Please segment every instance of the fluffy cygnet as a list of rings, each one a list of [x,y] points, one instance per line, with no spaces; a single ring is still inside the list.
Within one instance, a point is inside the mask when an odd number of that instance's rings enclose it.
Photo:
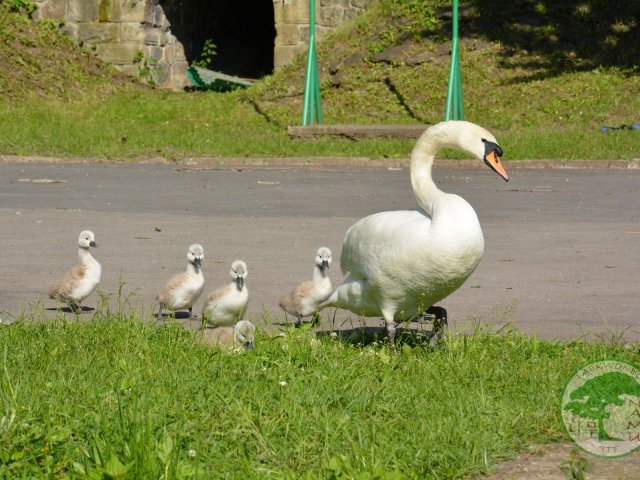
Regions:
[[[78,252],[80,264],[65,273],[62,279],[58,282],[50,289],[49,294],[50,298],[68,304],[73,311],[80,309],[82,301],[90,295],[99,283],[101,278],[101,265],[95,259],[90,252],[90,247],[97,247],[94,234],[93,232],[87,230],[81,232],[78,239]]]
[[[171,278],[157,296],[159,307],[158,317],[161,317],[163,309],[178,310],[188,309],[190,316],[192,313],[192,307],[202,293],[204,286],[204,278],[201,267],[201,264],[204,257],[204,250],[201,244],[194,244],[189,247],[187,255],[188,262],[186,271]]]

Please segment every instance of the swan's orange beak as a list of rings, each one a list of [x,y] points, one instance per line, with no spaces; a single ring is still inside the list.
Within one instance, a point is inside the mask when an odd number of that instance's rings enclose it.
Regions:
[[[505,181],[509,181],[509,177],[501,163],[500,158],[495,151],[490,151],[484,158],[484,162],[494,171],[502,177]]]

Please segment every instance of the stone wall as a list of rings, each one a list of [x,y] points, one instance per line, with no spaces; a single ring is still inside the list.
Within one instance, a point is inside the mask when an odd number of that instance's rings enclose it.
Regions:
[[[101,59],[111,63],[120,70],[135,76],[139,75],[140,65],[133,62],[140,51],[145,59],[153,58],[157,63],[154,73],[156,83],[163,88],[182,88],[186,83],[186,72],[188,67],[182,46],[172,34],[169,25],[158,0],[33,0],[37,8],[34,17],[38,19],[61,19],[65,21],[64,30],[88,48],[94,50]]]
[[[309,0],[273,0],[275,21],[277,34],[275,42],[274,59],[275,68],[288,64],[297,54],[306,51],[309,37]],[[316,0],[316,40],[320,40],[329,31],[339,25],[344,21],[355,17],[375,0]]]
[[[111,63],[120,70],[139,77],[140,65],[133,62],[140,51],[145,59],[153,58],[158,65],[154,72],[156,83],[161,87],[179,89],[187,84],[186,73],[188,64],[183,45],[171,30],[171,25],[163,9],[163,4],[174,12],[178,9],[192,6],[188,0],[32,0],[37,7],[34,17],[38,19],[60,19],[64,21],[64,29],[85,46],[95,51],[100,58]],[[297,54],[306,51],[309,34],[309,0],[273,0],[273,18],[265,17],[265,21],[275,23],[276,34],[273,49],[273,64],[275,68],[288,64]],[[375,0],[316,0],[316,32],[318,41],[328,31],[346,20],[354,17]],[[247,8],[246,15],[252,15],[255,9]],[[266,51],[269,56],[271,51],[268,45]],[[210,8],[216,14],[214,3]],[[232,19],[219,19],[224,22]]]

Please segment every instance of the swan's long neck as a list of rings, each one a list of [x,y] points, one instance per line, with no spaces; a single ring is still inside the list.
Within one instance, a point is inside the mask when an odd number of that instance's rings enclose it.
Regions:
[[[440,148],[439,142],[435,142],[433,136],[429,130],[419,138],[411,154],[410,173],[412,186],[418,204],[429,216],[433,216],[433,209],[435,198],[442,193],[435,184],[432,179],[432,168],[436,153]]]

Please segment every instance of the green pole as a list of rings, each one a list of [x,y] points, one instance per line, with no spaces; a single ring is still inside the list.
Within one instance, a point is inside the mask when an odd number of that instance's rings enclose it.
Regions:
[[[302,122],[303,126],[316,123],[322,123],[322,116],[317,59],[315,40],[315,0],[309,0],[309,42],[305,84],[303,115]]]
[[[445,120],[452,120],[450,119],[460,120],[464,119],[460,64],[459,55],[458,24],[458,0],[453,0],[452,4],[452,37],[451,58],[445,116]]]

